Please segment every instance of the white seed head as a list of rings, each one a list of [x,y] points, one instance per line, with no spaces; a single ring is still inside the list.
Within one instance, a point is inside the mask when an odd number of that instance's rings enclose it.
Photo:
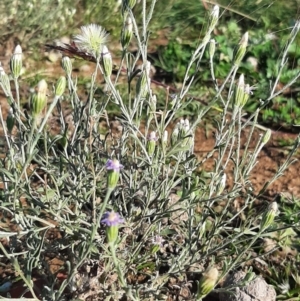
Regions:
[[[105,30],[105,29],[98,25],[94,24],[89,24],[91,25],[83,26],[81,28],[81,33],[77,35],[74,36],[74,41],[78,48],[79,47],[81,50],[86,51],[91,53],[96,57],[97,57],[101,54],[103,46],[107,43],[108,38],[108,34]]]

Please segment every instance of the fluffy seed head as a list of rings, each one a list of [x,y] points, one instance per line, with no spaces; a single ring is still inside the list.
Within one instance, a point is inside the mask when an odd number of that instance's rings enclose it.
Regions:
[[[103,46],[107,43],[108,37],[108,35],[106,31],[101,26],[94,24],[89,24],[91,25],[82,26],[81,29],[81,33],[77,35],[74,36],[74,41],[78,48],[79,48],[84,51],[86,51],[94,55],[95,59],[99,57],[102,51]]]

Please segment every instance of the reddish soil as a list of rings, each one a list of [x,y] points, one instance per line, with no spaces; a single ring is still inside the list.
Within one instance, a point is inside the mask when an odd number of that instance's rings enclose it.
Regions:
[[[250,178],[255,192],[258,193],[263,187],[266,181],[270,180],[284,161],[285,161],[289,152],[287,147],[278,146],[281,141],[288,141],[295,140],[298,134],[277,131],[273,131],[269,142],[261,151],[258,157],[258,163],[253,170]],[[300,197],[300,178],[298,177],[300,170],[300,161],[298,161],[299,154],[296,154],[295,162],[291,164],[283,175],[269,186],[264,196],[274,197],[277,194],[282,194],[286,196],[291,196]],[[213,130],[208,133],[205,133],[204,129],[198,128],[195,135],[195,152],[200,160],[206,156],[208,152],[212,150],[215,142]],[[213,170],[215,156],[207,160],[204,165],[204,170]],[[250,151],[253,151],[259,135],[262,131],[256,130],[253,141],[252,140]],[[230,171],[230,164],[229,166],[227,175],[228,181],[227,185],[231,186],[233,180]],[[248,135],[248,131],[244,131],[241,140],[241,146],[246,143]]]

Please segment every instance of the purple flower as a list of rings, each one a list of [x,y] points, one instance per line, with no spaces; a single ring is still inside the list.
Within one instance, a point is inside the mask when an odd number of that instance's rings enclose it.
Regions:
[[[118,229],[120,224],[124,222],[124,219],[120,217],[121,216],[117,213],[113,211],[109,212],[105,212],[101,220],[101,223],[105,224],[107,226],[106,231],[106,233],[107,239],[110,244],[114,244],[117,241],[118,237]]]
[[[161,247],[163,246],[163,242],[165,241],[161,236],[157,235],[153,236],[155,237],[152,237],[151,241],[153,245],[159,246]]]
[[[152,156],[155,150],[156,144],[157,139],[158,141],[158,137],[156,137],[156,133],[157,132],[153,131],[148,135],[147,140],[148,140],[147,143],[147,151],[150,157],[151,156]]]
[[[106,164],[106,169],[108,170],[112,170],[116,172],[119,172],[124,166],[121,164],[120,163],[117,159],[112,159],[114,160],[109,159]]]
[[[120,169],[124,168],[123,167],[123,165],[116,159],[111,160],[109,159],[106,164],[106,168],[108,172],[107,180],[107,184],[109,189],[115,189],[115,188],[117,185],[119,179]]]
[[[124,219],[120,217],[119,213],[112,211],[111,212],[107,212],[103,214],[103,216],[101,220],[101,224],[102,223],[109,227],[113,226],[117,226],[125,221],[124,220]]]
[[[156,235],[152,237],[151,241],[152,245],[151,250],[152,254],[154,254],[158,252],[158,251],[162,249],[163,245],[163,244],[165,241],[161,236],[157,235]]]
[[[156,137],[156,133],[157,132],[154,131],[150,132],[151,133],[147,136],[147,140],[150,141],[157,141],[158,139],[157,135]]]

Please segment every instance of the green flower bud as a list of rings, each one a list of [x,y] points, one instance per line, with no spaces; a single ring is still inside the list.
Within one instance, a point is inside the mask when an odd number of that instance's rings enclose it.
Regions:
[[[5,72],[0,62],[0,84],[6,97],[11,96],[11,89],[9,77]]]
[[[200,280],[198,285],[197,296],[197,300],[200,300],[210,293],[214,288],[217,282],[219,275],[217,268],[213,267],[204,272]]]
[[[115,243],[118,237],[118,231],[119,227],[117,226],[110,226],[112,227],[107,227],[106,229],[106,233],[107,239],[109,243]]]
[[[190,130],[189,120],[187,119],[185,119],[185,121],[184,119],[182,123],[181,121],[181,129],[180,133],[181,137],[184,137],[189,134]]]
[[[171,145],[173,146],[177,144],[179,139],[179,133],[181,125],[181,122],[178,122],[175,126],[175,127],[172,132],[171,137]]]
[[[120,162],[116,159],[112,159],[114,160],[108,160],[106,164],[106,168],[108,172],[107,183],[108,189],[114,189],[117,185],[119,177],[120,171],[123,167],[123,165],[119,163]]]
[[[149,77],[148,79],[144,70],[139,77],[136,86],[136,92],[137,96],[141,96],[139,97],[144,98],[146,97],[148,92],[147,85],[147,79],[150,85]]]
[[[244,81],[244,76],[242,73],[239,78],[238,84],[236,88],[235,95],[235,101],[234,105],[236,106],[240,106],[241,103],[244,95],[244,90],[245,86]]]
[[[41,80],[38,84],[36,90],[36,91],[32,96],[31,101],[32,111],[35,116],[40,114],[45,107],[47,103],[47,99],[46,95],[47,89],[47,84],[45,80]]]
[[[248,45],[248,32],[246,32],[243,36],[239,44],[239,46],[234,57],[234,65],[239,66],[246,52],[246,49]]]
[[[147,61],[145,65],[145,70],[148,78],[149,77],[150,77],[151,66],[151,62],[149,61]]]
[[[67,75],[67,76],[71,77],[72,69],[72,63],[70,58],[66,56],[65,55],[62,59],[62,67],[65,72]]]
[[[178,100],[178,95],[174,94],[170,94],[170,98],[171,100],[168,104],[168,105],[167,109],[171,111],[172,110],[176,110],[180,108],[180,106],[181,106],[179,101]]]
[[[263,144],[267,144],[271,137],[271,135],[272,133],[270,129],[267,129],[263,136],[262,141]]]
[[[244,76],[242,73],[239,78],[238,84],[236,88],[235,95],[235,100],[234,105],[238,107],[243,107],[247,102],[249,98],[249,94],[251,93],[249,85],[245,86],[244,80]]]
[[[168,144],[168,132],[169,131],[165,130],[163,135],[162,142],[165,146]]]
[[[260,231],[262,231],[268,228],[273,222],[278,211],[278,206],[277,202],[273,202],[269,204],[268,208],[264,213],[262,218],[260,227]]]
[[[9,134],[11,134],[14,126],[15,124],[15,116],[14,116],[12,108],[10,108],[9,111],[6,121],[7,129]]]
[[[139,77],[138,82],[137,80],[136,90],[137,96],[138,94],[141,98],[145,98],[147,96],[148,92],[148,87],[150,87],[150,77],[151,63],[148,61],[147,61],[144,67],[144,69]]]
[[[151,113],[155,113],[156,111],[157,98],[155,94],[153,94],[149,101],[150,105],[150,107]]]
[[[214,39],[211,39],[209,43],[209,55],[211,60],[213,59],[215,52],[216,47],[216,43]]]
[[[104,74],[106,77],[110,77],[112,73],[112,58],[110,52],[109,52],[107,47],[104,44],[102,51],[102,65],[104,73]]]
[[[204,37],[202,41],[202,45],[207,45],[211,39],[211,36],[208,32]],[[200,49],[198,48],[196,52],[198,53]]]
[[[181,146],[189,146],[191,151],[193,151],[194,141],[193,133],[191,131],[188,119],[183,120],[182,118],[176,125],[171,135],[171,145],[173,146],[179,142],[180,140],[181,142]]]
[[[159,139],[156,137],[156,135],[155,131],[153,131],[149,134],[147,144],[147,151],[149,156],[152,156],[155,150],[156,145],[156,141]]]
[[[218,21],[219,17],[219,6],[217,5],[215,5],[212,11],[210,16],[210,20],[208,32],[211,33],[214,29]]]
[[[252,92],[250,87],[248,83],[247,85],[246,83],[244,91],[244,96],[241,102],[241,105],[243,108],[246,104],[249,98],[250,94],[253,94],[253,92]]]
[[[17,79],[21,74],[22,66],[22,49],[20,45],[17,45],[14,51],[14,53],[10,61],[10,67],[13,77],[13,78]]]
[[[133,28],[132,21],[131,17],[128,16],[126,20],[126,22],[124,27],[122,31],[121,38],[121,43],[123,48],[127,48],[127,47],[129,44],[133,35]]]
[[[190,120],[186,119],[183,122],[183,124],[180,133],[181,138],[183,139],[182,144],[184,146],[189,146],[191,151],[193,151],[194,142],[194,138],[191,131],[189,121]],[[191,137],[185,137],[187,136],[193,136]]]
[[[63,76],[62,76],[57,80],[55,88],[55,96],[61,97],[63,94],[65,90],[66,86],[66,78]]]

